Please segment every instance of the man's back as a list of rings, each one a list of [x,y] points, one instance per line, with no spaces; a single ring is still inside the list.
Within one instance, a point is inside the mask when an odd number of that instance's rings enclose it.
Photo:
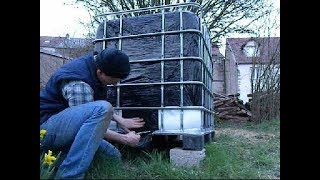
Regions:
[[[40,93],[40,124],[47,120],[50,116],[59,112],[68,107],[68,103],[66,99],[62,97],[61,89],[62,89],[61,85],[63,81],[78,80],[82,81],[88,84],[95,90],[98,89],[95,87],[99,84],[95,76],[96,67],[94,65],[92,52],[90,54],[80,57],[69,62],[60,67],[52,76],[47,83],[44,89]],[[105,97],[103,89],[99,91],[95,91],[96,96],[97,95],[102,93],[101,97]]]

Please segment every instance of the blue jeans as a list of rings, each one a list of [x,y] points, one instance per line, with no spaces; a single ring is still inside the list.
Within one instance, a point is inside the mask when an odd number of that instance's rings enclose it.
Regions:
[[[70,107],[51,117],[39,127],[42,129],[46,129],[47,133],[41,143],[44,151],[51,150],[55,151],[56,150],[64,152],[65,155],[64,159],[59,167],[55,178],[68,179],[68,178],[77,179],[83,179],[97,151],[99,151],[106,155],[121,160],[121,153],[111,144],[103,139],[113,114],[113,107],[109,102],[100,100],[76,106]]]

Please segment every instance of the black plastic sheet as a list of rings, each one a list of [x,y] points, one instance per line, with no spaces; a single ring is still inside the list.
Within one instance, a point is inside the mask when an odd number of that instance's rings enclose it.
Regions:
[[[120,107],[161,107],[161,85],[140,85],[138,86],[120,86]],[[125,38],[121,40],[122,45],[121,49],[130,57],[130,61],[137,60],[160,59],[162,55],[162,50],[161,35],[154,35],[156,36],[143,37]],[[132,62],[130,75],[120,83],[124,84],[149,83],[156,83],[161,81],[161,61],[153,62]],[[150,33],[161,32],[161,14],[154,14],[135,17],[123,18],[123,36]],[[123,117],[141,117],[146,121],[146,125],[142,130],[158,130],[158,110],[148,110],[122,110]],[[189,85],[183,84],[183,106],[201,106],[202,89],[202,85]],[[199,57],[199,34],[193,32],[183,33],[183,57]],[[188,59],[183,61],[183,81],[201,81],[201,62],[193,59]],[[165,35],[164,54],[164,58],[174,58],[180,56],[180,34]],[[164,61],[164,82],[180,82],[181,71],[180,60]],[[180,85],[177,84],[173,85],[164,85],[164,106],[179,106],[181,97]],[[176,31],[180,29],[180,17],[179,12],[172,12],[170,13],[165,13],[165,31]],[[183,30],[190,29],[199,30],[199,18],[194,14],[190,12],[183,12]],[[107,37],[118,37],[120,32],[119,25],[119,20],[107,21],[107,29],[106,33]],[[107,100],[115,107],[117,107],[117,92],[115,87],[109,87]],[[106,47],[119,48],[119,39],[106,41]],[[97,32],[96,39],[103,38],[104,30],[104,23],[101,23]],[[102,48],[102,42],[95,43],[95,51],[101,52]]]

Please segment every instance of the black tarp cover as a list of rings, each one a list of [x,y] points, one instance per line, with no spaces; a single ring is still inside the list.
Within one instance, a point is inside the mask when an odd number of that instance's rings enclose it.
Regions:
[[[161,107],[161,85],[144,85],[142,86],[124,86],[120,87],[120,107]],[[145,37],[125,38],[121,40],[122,45],[121,49],[129,56],[130,60],[161,59],[161,35],[154,35],[156,36]],[[161,14],[151,14],[136,17],[124,18],[122,28],[123,36],[150,33],[161,32]],[[155,62],[147,62],[131,63],[131,71],[129,77],[120,82],[130,84],[141,83],[155,83],[161,81],[161,61]],[[141,117],[146,121],[146,125],[142,130],[158,130],[158,110],[122,110],[123,117]],[[193,32],[183,33],[183,57],[199,57],[199,34]],[[183,85],[183,106],[201,106],[201,85]],[[183,64],[183,81],[201,81],[201,62],[191,59],[186,59]],[[173,34],[171,35],[165,35],[164,54],[164,58],[180,57],[180,34]],[[164,61],[164,82],[180,82],[180,59],[173,61]],[[164,85],[164,106],[180,106],[180,85]],[[180,17],[179,12],[172,12],[170,13],[165,13],[165,31],[176,31],[180,29]],[[183,29],[186,30],[190,29],[199,30],[199,19],[194,13],[188,12],[183,12]],[[119,27],[119,20],[111,20],[107,22],[107,37],[118,37],[120,32]],[[117,97],[116,88],[110,86],[107,99],[114,107],[117,107],[116,101]],[[119,39],[106,41],[106,47],[119,48]],[[96,39],[103,38],[104,30],[104,23],[101,23],[97,30]],[[95,51],[102,51],[102,42],[95,43]]]

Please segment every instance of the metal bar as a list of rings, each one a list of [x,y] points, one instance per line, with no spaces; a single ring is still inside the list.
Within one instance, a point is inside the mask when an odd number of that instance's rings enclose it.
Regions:
[[[143,83],[127,84],[119,84],[115,86],[140,86],[157,85],[177,85],[184,84],[197,85],[201,85],[203,86],[205,90],[209,92],[209,95],[213,97],[213,95],[212,91],[207,88],[204,84],[203,82],[197,81],[186,81],[182,82],[166,82],[160,83],[162,82],[152,83]],[[114,85],[108,85],[110,87]]]
[[[211,97],[213,97],[213,93],[212,90],[208,89],[204,84],[202,84],[204,88],[204,90],[206,90],[208,92]]]
[[[199,48],[199,57],[201,60],[201,82],[203,82],[203,73],[205,65],[204,64],[202,53],[202,37],[201,39],[202,33],[202,17],[199,17],[199,30],[201,33],[201,35],[199,37],[198,50]],[[204,91],[202,86],[201,88],[201,106],[203,106],[204,98]],[[203,111],[201,111],[201,126],[203,129],[203,123],[204,119],[203,115]],[[201,10],[200,13],[201,15]]]
[[[183,39],[183,33],[180,33],[180,53],[180,58],[183,57],[183,50],[184,46]],[[183,17],[182,8],[180,5],[179,9],[180,25],[180,32],[183,30]],[[184,99],[183,95],[183,84],[180,84],[180,107],[183,107],[183,103]],[[180,82],[183,82],[183,74],[184,76],[183,67],[183,60],[180,59]],[[183,132],[183,111],[181,108],[180,115],[180,128]]]
[[[177,130],[172,130],[162,131],[164,132],[158,131],[159,130],[153,132],[152,134],[155,135],[203,135],[208,134],[213,132],[213,130],[211,129],[205,129],[205,131],[194,131],[186,130],[182,132],[183,131]]]
[[[204,59],[204,60],[206,67],[206,68],[209,72],[210,75],[211,73],[211,69],[208,62],[210,60],[211,64],[213,64],[213,60],[210,52],[210,49],[207,44],[208,44],[207,41],[207,39],[205,38],[207,35],[207,34],[204,28],[201,25],[201,36],[200,34],[202,41],[201,47],[202,49],[202,58],[204,58],[204,50],[208,50],[206,51],[208,55],[209,53],[209,60],[208,59]],[[212,76],[211,79],[213,79]]]
[[[208,79],[207,72],[205,72],[204,75],[204,82],[206,88],[208,85],[207,83]],[[207,109],[208,107],[208,99],[207,92],[203,92],[205,93],[205,97],[206,97],[204,100],[205,103],[204,103]]]
[[[206,119],[205,114],[207,113],[203,112],[203,121],[204,119],[203,124],[203,126],[206,130]]]
[[[208,48],[207,43],[204,43],[204,47],[205,47],[208,52],[209,50],[209,46]],[[209,54],[209,58],[212,64],[213,64],[213,60],[211,54]],[[203,35],[202,37],[201,35],[202,39],[204,39]]]
[[[208,73],[207,73],[206,83],[207,83],[207,87],[208,89],[211,90],[209,89],[209,77],[208,77]],[[208,95],[207,100],[208,102],[207,103],[208,104],[208,107],[207,107],[209,109],[210,106],[210,97]],[[209,95],[209,94],[208,94]]]
[[[164,59],[165,37],[165,36],[163,33],[161,36],[161,59]],[[165,30],[165,20],[164,9],[161,10],[162,15],[161,26],[161,32],[164,32]],[[161,88],[161,107],[164,107],[164,86],[162,83]],[[161,83],[165,82],[164,81],[164,61],[161,61]],[[163,109],[161,109],[160,118],[160,129],[162,132],[163,128]]]
[[[214,101],[212,95],[211,98],[211,110],[214,110],[214,102],[213,104]],[[209,88],[213,91],[214,86],[213,88],[213,82],[211,82],[211,88]]]
[[[104,38],[102,39],[106,39],[107,35],[107,20],[105,20],[104,23],[104,32],[103,36]],[[106,41],[108,40],[103,40],[102,49],[105,49],[106,47]]]
[[[205,64],[209,71],[208,70],[205,74],[205,82],[206,88],[207,86],[209,90],[212,90],[212,84],[213,78],[211,77],[212,67],[213,61],[212,63],[211,51],[210,47],[208,50],[208,46],[211,47],[210,45],[210,41],[209,37],[205,28],[203,28],[203,33],[204,33],[202,37],[203,37],[205,42],[206,42],[204,45],[205,48],[203,52],[205,56],[204,59]],[[207,94],[211,95],[206,98],[205,100],[205,107],[211,110],[213,110],[212,105],[212,101],[213,97],[210,92]],[[212,117],[207,114],[205,116],[205,122],[206,126],[211,127],[212,122]],[[206,57],[209,56],[209,58]],[[207,77],[210,76],[210,78]]]
[[[206,67],[205,65],[203,53],[203,38],[201,38],[202,35],[203,37],[203,24],[202,26],[203,22],[202,22],[203,20],[202,11],[200,11],[200,31],[201,33],[200,40],[199,49],[200,53],[199,55],[202,60],[201,69],[201,82],[204,82],[204,68]],[[204,106],[204,87],[201,87],[201,105]],[[204,118],[204,116],[202,117]],[[204,121],[204,119],[202,120]]]
[[[211,101],[211,96],[208,96],[209,100],[209,107],[207,108],[211,109],[211,103],[214,103],[212,102]],[[209,81],[208,84],[209,82],[208,87],[209,85],[208,89],[211,90],[212,90],[211,86],[210,85],[210,79]]]
[[[185,81],[181,82],[166,82],[160,83],[162,82],[146,83],[136,83],[132,84],[124,83],[116,85],[117,86],[142,86],[157,85],[174,85],[187,84],[196,85],[196,84],[200,85],[204,85],[204,83],[199,81]],[[113,85],[106,85],[109,86],[115,86]]]
[[[201,105],[204,106],[204,86],[205,88],[204,79],[204,75],[203,66],[204,66],[202,63],[202,73],[201,74],[202,78],[201,76],[203,87],[201,87],[202,89],[201,90],[201,94],[202,100],[201,101]]]
[[[199,7],[197,8],[202,9],[201,5],[198,3],[191,2],[187,3],[183,3],[173,4],[165,5],[150,7],[143,8],[137,9],[126,10],[124,11],[110,12],[98,15],[96,17],[106,16],[111,15],[120,14],[124,14],[136,12],[141,12],[151,10],[149,9],[155,10],[165,8],[163,9],[174,7],[192,6]]]
[[[212,72],[213,74],[213,64],[212,53],[211,42],[210,45],[209,43],[210,47],[211,48],[208,48],[206,45],[207,50],[209,49],[210,51],[209,50],[210,60],[210,69],[211,69],[209,74],[210,74],[210,78],[211,78],[209,82],[210,83],[209,88],[209,92],[213,92],[212,85],[213,87],[213,79],[210,73]],[[214,118],[213,120],[214,116],[214,113],[210,113],[209,115],[208,113],[209,129],[213,130],[214,128],[214,123],[213,125]],[[209,99],[210,99],[209,103],[209,107],[210,111],[214,112],[213,98],[214,98],[213,94],[209,93],[210,95]],[[203,10],[204,9],[200,9],[202,13]],[[209,38],[210,40],[210,37],[208,34]],[[203,17],[203,14],[202,15]],[[211,102],[213,103],[210,103]]]
[[[206,112],[205,114],[206,124],[206,128],[210,127],[209,126],[208,114]]]
[[[209,93],[210,97],[214,98],[212,97],[214,97],[212,90],[211,90],[204,86],[206,91]]]
[[[119,26],[119,48],[120,46],[119,50],[121,50],[121,44],[120,44],[122,39],[121,36],[122,38],[122,33],[123,29],[122,31],[123,27],[123,15],[120,15]]]
[[[207,55],[208,55],[207,51],[204,47],[205,46],[207,42],[205,41],[208,41],[204,38],[203,43],[204,41],[203,45],[203,56],[204,62],[207,67],[209,67],[208,64],[208,60]],[[206,32],[204,28],[203,30],[203,34],[204,32],[203,37],[207,37],[206,36]]]
[[[204,126],[203,119],[204,121],[203,114],[205,112],[201,111],[201,119],[200,117],[201,124],[201,128],[202,132],[204,129],[203,124]]]
[[[160,109],[167,110],[182,110],[180,109],[185,110],[202,110],[210,113],[214,113],[215,112],[211,111],[208,109],[202,106],[188,106],[180,107],[178,106],[174,107],[170,107],[166,106],[168,107],[114,107],[114,110],[162,110]]]
[[[121,13],[120,17],[119,26],[119,37],[123,36],[122,35],[122,33],[123,20],[122,16],[123,16]],[[120,86],[117,86],[117,107],[120,107]],[[119,40],[118,49],[121,50],[122,50],[122,39],[120,38]]]
[[[211,99],[211,108],[213,111],[213,99],[210,95]],[[211,85],[210,90],[213,91],[213,81],[210,82]]]
[[[207,32],[206,23],[203,23],[204,20],[205,22],[204,17],[203,8],[201,8],[200,11],[200,15],[202,20],[201,23],[201,38],[202,38],[204,43],[202,45],[204,44],[204,46],[208,52],[209,53],[209,57],[212,64],[213,64],[213,61],[211,51],[211,47],[209,48],[207,44],[208,44],[207,39],[211,39],[209,38],[206,39]],[[203,45],[202,47],[202,53],[204,52]],[[205,64],[207,65],[207,61]],[[210,71],[209,71],[210,73],[212,72]],[[210,44],[210,41],[209,42]]]
[[[142,109],[140,110],[148,109],[148,110],[152,109],[156,109],[173,110],[177,110],[181,109],[190,110],[203,110],[207,109],[209,111],[208,109],[202,106],[186,106],[182,107],[178,106],[167,106],[163,107],[118,107],[120,108],[114,107],[114,110],[131,110],[138,109],[136,110]]]
[[[144,37],[160,35],[168,35],[184,33],[196,33],[200,34],[202,33],[198,30],[194,29],[185,29],[187,30],[182,30],[170,31],[162,32],[148,33],[132,35],[123,36],[119,37],[115,37],[105,38],[96,39],[92,42],[95,43],[100,41],[109,40],[113,40],[121,38],[123,39],[126,38],[133,38]]]
[[[201,61],[203,60],[199,57],[194,56],[190,56],[188,57],[173,57],[169,58],[153,59],[148,59],[134,60],[130,60],[130,63],[148,62],[164,61],[171,61],[182,60],[180,59],[185,60],[194,60]]]

